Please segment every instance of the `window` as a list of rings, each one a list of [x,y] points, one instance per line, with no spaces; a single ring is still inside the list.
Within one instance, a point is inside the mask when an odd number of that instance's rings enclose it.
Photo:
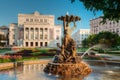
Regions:
[[[26,34],[26,38],[27,40],[29,35],[27,34]]]
[[[40,19],[40,22],[43,22],[43,19]]]
[[[38,35],[35,35],[35,39],[38,39]]]
[[[40,32],[43,32],[43,28],[40,28]]]
[[[47,30],[49,29],[45,28],[45,32],[47,32]]]
[[[47,46],[47,42],[45,42],[45,46]]]
[[[38,42],[37,43],[36,41],[35,46],[38,46]]]
[[[40,42],[40,46],[43,46],[43,42]]]
[[[44,19],[44,22],[47,23],[47,19]]]
[[[33,46],[33,42],[31,42],[31,46]]]
[[[15,39],[15,35],[13,35],[13,39]]]
[[[57,35],[56,40],[59,40],[59,36],[58,37]]]
[[[33,19],[30,19],[30,22],[33,22]]]
[[[29,19],[27,17],[26,22],[29,22]]]
[[[41,39],[43,39],[43,35],[41,33],[40,38]]]
[[[25,28],[26,31],[29,31],[29,28]]]
[[[34,39],[34,31],[32,27],[30,31],[31,31],[31,39]]]
[[[39,19],[36,19],[33,21],[38,22],[39,22]]]
[[[28,42],[26,42],[26,46],[28,46]]]
[[[38,28],[35,28],[35,39],[38,39]]]
[[[15,29],[12,29],[12,31],[15,31]]]
[[[45,39],[47,39],[47,33],[45,36]]]

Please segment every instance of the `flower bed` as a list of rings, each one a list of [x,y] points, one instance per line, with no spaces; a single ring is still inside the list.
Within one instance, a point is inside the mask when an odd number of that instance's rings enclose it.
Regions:
[[[1,56],[0,59],[0,63],[11,62],[19,61],[22,60],[22,56],[18,55],[20,56],[13,55],[15,56],[5,55],[3,56]]]

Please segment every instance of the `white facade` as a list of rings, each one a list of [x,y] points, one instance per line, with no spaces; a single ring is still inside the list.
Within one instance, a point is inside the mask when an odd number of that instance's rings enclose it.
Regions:
[[[119,36],[120,34],[120,21],[118,22],[106,20],[106,23],[105,24],[99,23],[103,20],[101,19],[103,18],[100,17],[90,20],[90,33],[93,34],[98,34],[99,32],[106,31],[117,33]]]
[[[90,29],[81,29],[79,30],[72,35],[72,38],[75,40],[77,47],[82,47],[82,41],[90,35]]]
[[[56,43],[59,42],[57,43],[61,43],[61,26],[59,25],[54,25],[54,16],[52,15],[42,15],[38,12],[34,12],[33,14],[18,14],[18,24],[13,23],[11,24],[10,25],[9,33],[10,32],[9,40],[10,44],[8,45],[13,45],[25,47],[44,47],[42,46],[56,47]]]

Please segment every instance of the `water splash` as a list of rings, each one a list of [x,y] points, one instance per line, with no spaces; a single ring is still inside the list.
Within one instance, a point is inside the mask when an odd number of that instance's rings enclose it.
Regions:
[[[59,75],[55,75],[55,77],[59,77]]]
[[[95,45],[91,47],[86,51],[84,53],[81,57],[82,59],[91,49],[96,48],[105,48],[107,46],[103,44],[98,44],[96,45]]]
[[[98,46],[99,45],[95,45],[91,47],[86,51],[84,53],[81,57],[82,58],[93,48]]]
[[[113,71],[109,71],[111,70],[107,71],[104,72],[112,74],[115,72]]]
[[[49,74],[49,76],[53,74],[49,73],[48,76]]]
[[[86,51],[84,53],[81,57],[82,59],[87,53],[89,56],[89,51],[94,48],[102,48],[102,49],[107,47],[107,45],[103,44],[99,44],[95,45],[91,47]],[[110,70],[110,66],[109,68],[108,66],[104,59],[100,56],[98,57],[102,60],[100,61],[103,62],[105,66],[105,67],[108,71],[110,73],[114,73],[108,70]],[[98,54],[98,53],[97,52],[97,54]]]

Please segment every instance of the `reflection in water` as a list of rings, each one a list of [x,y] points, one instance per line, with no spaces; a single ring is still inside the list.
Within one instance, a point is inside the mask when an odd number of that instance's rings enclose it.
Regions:
[[[78,76],[80,77],[71,77],[73,78],[69,77],[61,77],[57,75],[55,76],[47,74],[44,73],[43,70],[46,65],[44,64],[34,64],[32,65],[24,65],[23,67],[19,67],[16,69],[10,70],[0,71],[0,80],[82,80],[82,77]],[[93,70],[91,74],[83,80],[119,80],[120,78],[120,67],[117,67],[109,66],[110,68],[110,70],[109,70],[103,66],[104,67],[100,66],[101,67],[97,66],[91,66],[92,70]]]

